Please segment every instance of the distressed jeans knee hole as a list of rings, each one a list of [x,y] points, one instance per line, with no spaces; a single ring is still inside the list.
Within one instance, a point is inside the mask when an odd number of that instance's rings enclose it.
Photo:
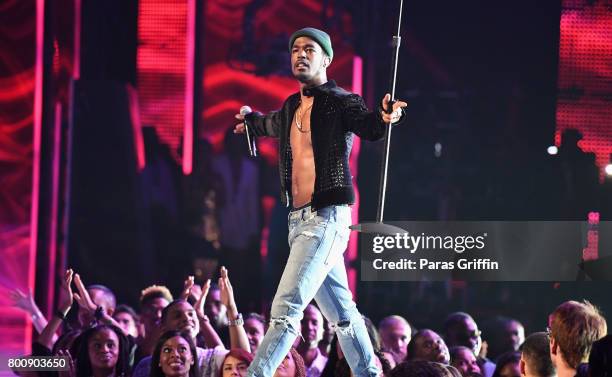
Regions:
[[[288,316],[282,316],[280,317],[275,317],[271,318],[270,322],[270,326],[277,328],[286,329],[292,332],[297,335],[299,332],[299,325],[300,323],[298,319],[295,319]]]
[[[338,335],[343,336],[348,336],[352,338],[356,337],[355,336],[355,333],[353,325],[351,321],[349,320],[343,320],[336,323],[332,323],[331,326],[332,329],[337,332]]]

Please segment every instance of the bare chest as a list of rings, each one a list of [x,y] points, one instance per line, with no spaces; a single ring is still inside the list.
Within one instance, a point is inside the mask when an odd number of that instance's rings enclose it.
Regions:
[[[312,148],[310,111],[303,113],[297,110],[292,121],[290,133],[290,141],[293,158],[305,155],[310,157],[312,154]]]

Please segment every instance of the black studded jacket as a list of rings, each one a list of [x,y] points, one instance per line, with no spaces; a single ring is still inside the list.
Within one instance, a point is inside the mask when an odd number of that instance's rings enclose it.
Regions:
[[[368,111],[362,98],[339,87],[333,80],[317,87],[305,89],[304,95],[314,97],[310,120],[311,138],[314,156],[316,178],[311,203],[313,210],[331,205],[354,204],[355,197],[349,165],[349,160],[354,134],[368,140],[378,140],[384,137],[385,125],[379,111]],[[300,100],[299,92],[288,97],[280,110],[263,115],[256,113],[251,113],[245,116],[251,132],[257,136],[277,137],[280,141],[279,164],[281,191],[281,201],[288,207],[291,203],[292,155],[290,141],[291,124]]]

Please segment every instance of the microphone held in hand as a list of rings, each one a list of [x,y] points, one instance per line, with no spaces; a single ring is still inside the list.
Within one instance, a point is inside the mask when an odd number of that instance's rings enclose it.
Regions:
[[[245,105],[240,108],[240,114],[245,117],[244,121],[245,131],[246,136],[249,150],[250,157],[257,157],[257,150],[255,141],[255,137],[250,134],[250,127],[246,117],[248,114],[252,113],[252,109],[248,106]]]
[[[240,108],[240,114],[244,116],[252,112],[252,110],[249,105],[245,105]]]

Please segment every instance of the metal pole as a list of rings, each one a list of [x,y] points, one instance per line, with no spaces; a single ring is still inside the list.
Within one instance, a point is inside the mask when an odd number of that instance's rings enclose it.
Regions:
[[[390,122],[387,126],[385,134],[385,142],[381,166],[379,190],[378,207],[376,221],[382,224],[384,215],[385,199],[388,169],[390,148],[392,125]],[[401,42],[400,30],[403,6],[403,0],[400,0],[400,8],[397,35],[393,36],[392,44],[393,48],[393,53],[391,63],[390,93],[391,99],[386,110],[388,113],[392,113],[395,100],[395,94],[399,53],[399,49]]]

